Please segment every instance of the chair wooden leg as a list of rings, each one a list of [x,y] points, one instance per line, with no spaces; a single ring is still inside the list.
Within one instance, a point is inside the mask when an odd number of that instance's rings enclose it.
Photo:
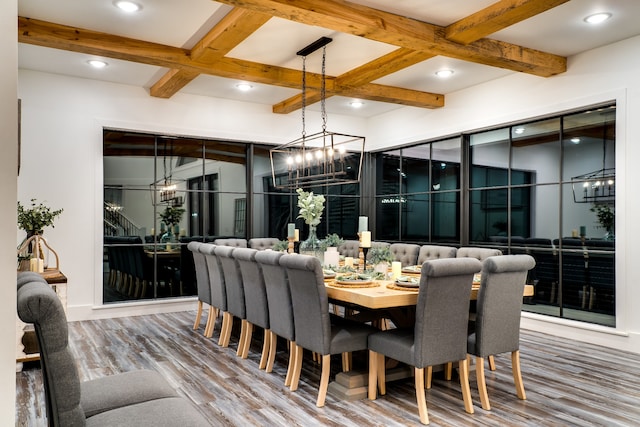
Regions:
[[[223,317],[221,331],[219,340],[218,344],[223,347],[228,347],[230,339],[233,323],[233,315],[228,312],[223,312]]]
[[[377,371],[378,388],[381,396],[386,394],[386,374],[385,367],[386,369],[385,361],[385,357],[383,353],[378,353],[377,356],[377,363],[376,361]]]
[[[486,386],[485,376],[484,371],[484,358],[480,357],[476,357],[476,373],[478,389],[480,397],[482,408],[486,410],[490,410],[491,409],[488,397]]]
[[[215,323],[217,316],[217,310],[210,306],[209,309],[206,325],[205,324],[204,336],[208,338],[211,338],[213,334]]]
[[[415,389],[420,420],[422,424],[429,424],[428,414],[426,402],[424,379],[424,368],[419,368],[415,368]]]
[[[203,302],[200,300],[198,300],[196,317],[195,320],[193,328],[193,330],[197,330],[199,326],[203,309]]]
[[[289,341],[289,359],[286,377],[285,378],[285,386],[290,387],[295,368],[295,359],[296,355],[295,352],[297,344],[294,342]]]
[[[263,344],[263,345],[260,362],[259,363],[259,369],[265,369],[267,365],[268,355],[269,357],[270,341],[270,332],[268,329],[264,329]]]
[[[276,354],[277,348],[277,335],[273,332],[269,330],[269,354],[267,364],[264,372],[270,373],[272,372]],[[289,376],[289,370],[286,375]]]
[[[432,374],[433,368],[432,366],[428,366],[426,369],[425,374],[425,388],[427,389],[431,389],[432,383]]]
[[[522,400],[526,400],[526,396],[522,379],[520,363],[519,350],[517,350],[511,353],[512,359],[512,368],[515,386],[516,386],[516,391],[518,398]]]
[[[495,371],[496,370],[496,366],[494,357],[495,356],[491,355],[489,356],[488,357],[489,368],[491,371]]]
[[[245,331],[242,346],[242,350],[240,354],[242,359],[246,359],[248,356],[248,351],[249,351],[253,333],[253,324],[245,320],[242,321],[245,323]]]
[[[447,362],[444,367],[444,372],[445,380],[450,381],[451,381],[452,377],[452,370],[453,370],[452,366],[452,362]]]
[[[302,361],[303,357],[303,348],[296,344],[294,354],[295,352],[294,359],[293,373],[291,381],[291,388],[290,386],[291,391],[296,391],[298,387],[301,370]],[[292,345],[293,347],[293,342]]]
[[[369,364],[368,387],[368,400],[375,400],[377,396],[377,362],[378,358],[377,357],[377,353],[369,349]]]
[[[324,407],[327,392],[330,374],[330,360],[331,354],[322,355],[322,364],[321,379],[320,381],[318,397],[316,405],[318,407]]]
[[[473,402],[471,396],[469,382],[469,366],[466,358],[459,361],[459,369],[460,382],[463,398],[465,410],[467,413],[474,414]]]

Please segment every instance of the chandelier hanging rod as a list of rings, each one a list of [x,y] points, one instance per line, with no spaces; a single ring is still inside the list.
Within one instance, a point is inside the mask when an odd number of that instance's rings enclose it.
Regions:
[[[299,56],[306,56],[325,46],[332,41],[332,38],[326,37],[321,37],[321,38],[313,42],[296,53]]]

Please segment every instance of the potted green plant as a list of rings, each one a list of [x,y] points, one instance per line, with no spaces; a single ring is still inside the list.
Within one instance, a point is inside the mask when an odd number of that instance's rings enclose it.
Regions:
[[[321,247],[323,251],[329,250],[327,249],[329,248],[336,248],[343,244],[344,240],[337,234],[335,233],[331,233],[333,234],[328,234],[325,238],[321,240]]]
[[[41,202],[37,204],[35,199],[30,199],[31,204],[30,207],[25,207],[18,201],[17,205],[18,223],[19,228],[25,230],[27,233],[27,237],[37,234],[42,234],[45,227],[50,226],[54,229],[54,221],[63,211],[63,209],[53,210]]]
[[[165,223],[170,230],[175,226],[179,224],[185,211],[185,209],[179,207],[167,206],[164,211],[159,214],[161,221]]]
[[[281,240],[279,241],[273,245],[272,250],[275,251],[282,252],[286,252],[288,249],[288,241],[286,240]]]
[[[389,246],[378,246],[370,249],[368,253],[368,259],[370,263],[374,265],[375,271],[385,273],[387,272],[389,264],[395,259],[391,251]]]
[[[605,229],[606,231],[605,239],[612,239],[614,235],[615,221],[615,213],[614,208],[607,204],[595,204],[590,210],[596,213],[597,219],[601,227]]]

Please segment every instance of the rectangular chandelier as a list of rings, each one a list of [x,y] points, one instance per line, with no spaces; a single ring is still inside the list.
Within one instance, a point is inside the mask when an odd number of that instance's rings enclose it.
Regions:
[[[365,137],[342,134],[328,131],[322,131],[287,143],[270,150],[270,155],[273,183],[276,188],[293,189],[304,187],[337,185],[355,183],[360,181],[364,153]]]

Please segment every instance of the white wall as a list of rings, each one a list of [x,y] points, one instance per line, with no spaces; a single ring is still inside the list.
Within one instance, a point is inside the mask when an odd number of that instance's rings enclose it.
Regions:
[[[17,126],[18,121],[17,106],[17,4],[16,0],[0,0],[0,73],[0,122],[2,155],[0,157],[0,197],[4,202],[0,210],[0,232],[4,236],[13,236],[17,219],[16,207],[17,143],[18,139]],[[15,423],[15,335],[16,313],[16,248],[12,239],[2,239],[0,246],[0,269],[1,275],[0,298],[0,340],[3,344],[0,348],[0,425],[9,426]]]
[[[555,321],[540,316],[525,314],[524,327],[633,351],[640,352],[640,312],[635,306],[640,299],[640,287],[636,285],[640,270],[635,254],[640,252],[635,242],[640,226],[637,221],[626,220],[640,216],[640,201],[626,183],[640,182],[640,170],[635,163],[640,157],[640,144],[634,143],[640,140],[640,103],[640,37],[635,37],[570,58],[567,73],[550,78],[543,79],[523,74],[515,74],[455,93],[447,95],[445,108],[437,110],[425,110],[407,107],[370,119],[367,132],[368,149],[373,149],[435,138],[462,132],[467,132],[613,100],[617,102],[616,145],[616,215],[616,228],[617,326],[615,330],[562,320]],[[571,229],[574,225],[564,224]]]
[[[69,318],[76,319],[124,315],[184,308],[185,304],[166,302],[136,306],[93,308],[100,300],[101,274],[102,126],[144,131],[280,143],[297,137],[299,114],[281,116],[272,114],[270,106],[251,104],[179,94],[168,100],[151,98],[144,89],[22,70],[19,74],[19,94],[23,100],[23,170],[19,178],[19,199],[23,201],[36,196],[66,210],[54,228],[44,231],[61,256],[62,270],[69,276]],[[610,329],[563,321],[560,326],[528,316],[523,325],[541,330],[640,352],[640,311],[634,312],[633,302],[640,299],[640,287],[634,285],[640,269],[639,263],[633,261],[636,250],[631,237],[639,234],[640,223],[625,220],[640,215],[640,201],[627,195],[626,182],[639,182],[640,168],[635,167],[631,159],[640,159],[640,145],[630,143],[640,138],[640,121],[632,119],[640,115],[640,36],[570,58],[567,73],[546,79],[519,73],[448,95],[445,108],[436,111],[407,107],[365,121],[349,117],[331,116],[334,127],[342,132],[366,135],[369,150],[459,133],[535,117],[615,99],[618,106],[616,138],[617,192],[617,218],[618,336],[612,335]]]

